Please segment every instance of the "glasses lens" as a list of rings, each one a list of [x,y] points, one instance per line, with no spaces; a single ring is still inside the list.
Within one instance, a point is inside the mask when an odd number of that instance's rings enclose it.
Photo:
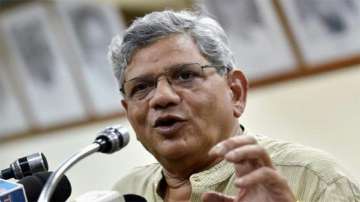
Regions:
[[[132,100],[141,100],[147,97],[155,88],[160,76],[162,75],[166,77],[167,81],[175,88],[191,88],[195,86],[200,85],[201,82],[205,77],[202,66],[196,63],[191,64],[184,64],[180,65],[167,69],[164,73],[159,75],[155,77],[153,76],[146,76],[133,79],[125,82],[124,86],[125,96]]]
[[[125,83],[124,88],[125,94],[128,98],[138,100],[145,98],[150,91],[154,88],[154,79],[150,77],[145,77],[141,78],[136,78]]]
[[[171,71],[169,73],[168,79],[170,79],[172,84],[181,86],[182,87],[192,87],[197,80],[204,77],[202,69],[200,65],[198,64],[185,64],[187,65],[182,65],[179,67],[171,69]]]

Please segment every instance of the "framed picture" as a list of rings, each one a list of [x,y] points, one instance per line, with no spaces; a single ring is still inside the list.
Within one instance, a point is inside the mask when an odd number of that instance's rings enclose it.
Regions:
[[[231,49],[234,51],[234,55],[237,60],[240,67],[245,73],[250,80],[256,80],[266,78],[294,70],[297,65],[295,58],[291,51],[286,37],[273,8],[272,1],[268,0],[227,0],[223,1],[213,0],[203,0],[204,9],[216,18],[222,26],[229,37]]]
[[[0,139],[16,133],[21,133],[25,131],[29,128],[29,124],[21,107],[21,103],[19,102],[19,98],[16,93],[12,80],[7,70],[8,70],[4,63],[1,62],[3,58],[0,58],[0,115],[1,119],[0,124]]]
[[[292,29],[305,58],[308,63],[313,65],[356,55],[360,55],[360,2],[357,0],[280,0],[282,6],[290,23]]]
[[[107,59],[108,46],[115,34],[121,34],[125,28],[121,16],[111,7],[105,4],[90,2],[79,2],[59,1],[57,7],[65,26],[65,30],[71,41],[79,63],[78,67],[87,93],[88,100],[94,108],[95,113],[100,116],[114,113],[118,113],[122,111],[120,100],[121,99],[117,84],[110,64]]]
[[[59,51],[56,39],[50,29],[47,20],[46,10],[39,4],[30,4],[12,11],[3,16],[1,23],[1,27],[4,33],[4,40],[8,48],[13,66],[13,74],[17,76],[18,81],[20,82],[35,118],[34,123],[36,123],[37,127],[44,128],[60,125],[84,119],[86,115],[79,95],[72,76]]]

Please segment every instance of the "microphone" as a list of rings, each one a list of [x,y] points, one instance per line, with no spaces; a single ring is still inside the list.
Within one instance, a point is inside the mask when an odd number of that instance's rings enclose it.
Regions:
[[[10,164],[9,168],[7,168],[3,170],[1,170],[0,174],[0,178],[4,179],[8,179],[12,178],[19,179],[23,178],[23,177],[31,175],[37,172],[47,171],[48,169],[48,163],[46,158],[43,153],[39,152],[18,159],[12,163]]]
[[[63,162],[60,166],[50,177],[47,181],[41,193],[39,198],[39,202],[47,202],[51,196],[53,192],[55,187],[65,172],[78,162],[84,158],[96,152],[106,153],[110,154],[120,150],[128,144],[129,140],[129,133],[127,129],[121,126],[112,126],[114,127],[109,127],[100,132],[99,133],[94,142],[73,155],[68,159]]]
[[[23,185],[25,190],[27,200],[30,202],[35,202],[37,201],[44,186],[47,180],[50,176],[52,172],[41,172],[34,174],[35,175],[25,177],[17,182],[18,183]],[[71,191],[72,191],[71,185],[67,177],[64,174],[60,180],[50,200],[52,202],[64,202],[71,195]]]
[[[128,202],[144,202],[148,201],[143,197],[135,194],[125,194],[124,197],[125,201]]]
[[[119,126],[115,126],[113,127],[108,127],[103,130],[99,134],[95,139],[94,143],[98,144],[99,146],[98,152],[106,153],[110,154],[120,150],[121,149],[126,146],[129,142],[129,134],[128,130],[123,127]]]
[[[135,194],[126,194],[121,196],[118,192],[114,191],[90,191],[92,192],[88,192],[76,198],[74,202],[90,202],[88,201],[95,202],[144,202],[148,201],[143,197]]]

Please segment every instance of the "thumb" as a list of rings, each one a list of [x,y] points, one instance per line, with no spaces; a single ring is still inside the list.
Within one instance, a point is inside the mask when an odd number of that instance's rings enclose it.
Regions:
[[[206,192],[202,194],[202,201],[205,202],[234,202],[234,198],[220,193],[214,192]]]

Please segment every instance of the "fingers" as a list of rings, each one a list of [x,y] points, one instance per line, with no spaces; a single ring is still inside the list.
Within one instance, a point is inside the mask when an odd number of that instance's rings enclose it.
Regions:
[[[226,140],[219,143],[212,148],[209,152],[210,155],[223,156],[231,150],[235,148],[240,147],[244,145],[255,144],[257,143],[256,139],[250,136],[242,135],[240,136],[238,136],[232,137]]]
[[[225,155],[225,159],[229,161],[230,162],[236,163],[240,163],[245,160],[260,160],[259,163],[263,166],[267,166],[272,167],[272,162],[269,156],[265,150],[261,146],[257,145],[246,145],[232,150]]]
[[[267,190],[266,192],[276,201],[295,201],[295,197],[290,188],[288,184],[286,179],[279,174],[275,169],[267,167],[262,167],[257,169],[250,173],[235,180],[235,185],[241,189],[245,189],[254,190],[257,185],[261,185]]]
[[[228,161],[234,164],[236,173],[235,185],[241,190],[243,190],[236,195],[235,201],[243,201],[242,197],[263,196],[269,197],[275,199],[274,201],[293,201],[294,197],[288,184],[286,179],[280,175],[272,164],[272,161],[266,150],[259,145],[254,137],[243,135],[230,138],[219,143],[210,150],[208,154],[223,158]],[[204,198],[209,197],[209,201],[226,201],[228,198],[218,195],[212,194]]]
[[[235,184],[237,187],[241,187],[243,188],[253,186],[257,184],[261,184],[269,186],[276,186],[279,188],[288,186],[287,183],[286,179],[279,174],[276,170],[268,167],[262,167],[258,169],[257,169],[250,173],[235,180]]]
[[[241,163],[248,160],[253,161],[257,161],[262,166],[266,166],[273,167],[271,159],[265,150],[259,145],[254,137],[245,135],[237,136],[228,139],[219,143],[212,148],[209,152],[210,155],[218,156],[223,157],[230,162],[237,164]]]
[[[229,196],[227,196],[223,194],[215,192],[207,192],[202,195],[202,201],[205,202],[234,202],[234,198]]]

